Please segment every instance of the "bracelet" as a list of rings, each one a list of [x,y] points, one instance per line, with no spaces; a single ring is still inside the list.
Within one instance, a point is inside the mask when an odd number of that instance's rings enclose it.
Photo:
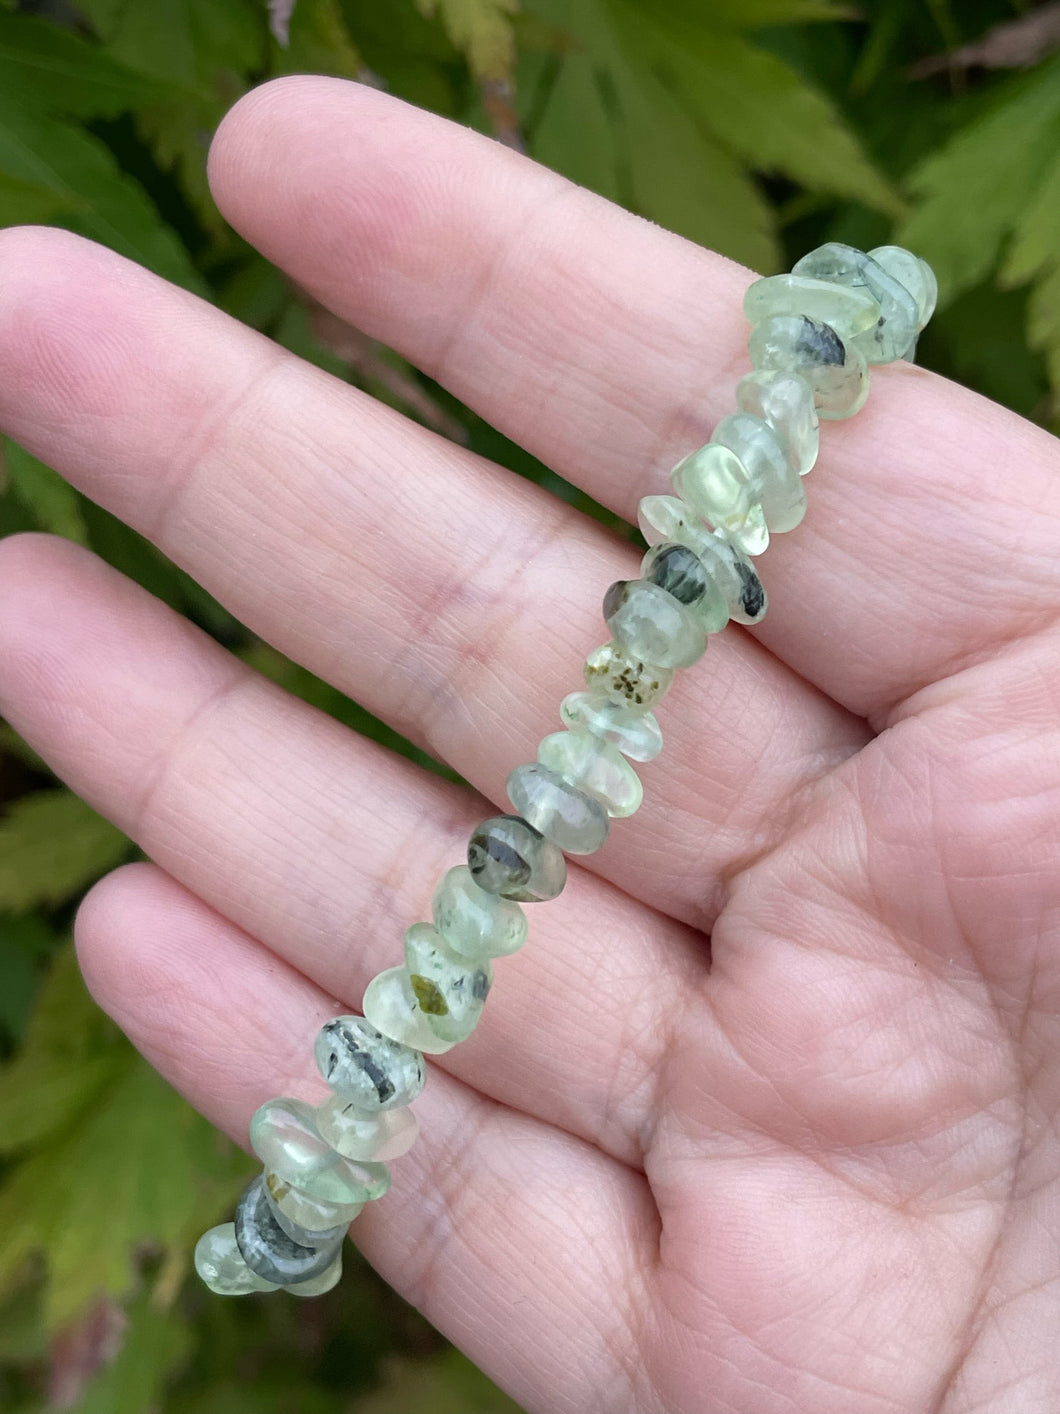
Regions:
[[[492,960],[517,951],[527,938],[524,904],[555,898],[565,886],[565,854],[588,855],[604,846],[612,818],[629,816],[640,806],[644,789],[630,762],[649,762],[660,753],[663,738],[652,708],[671,686],[675,669],[691,666],[730,619],[749,626],[763,620],[768,598],[751,560],[767,548],[770,535],[797,527],[807,508],[802,479],[818,457],[819,421],[849,418],[863,406],[869,389],[868,365],[913,358],[917,336],[936,307],[937,283],[927,262],[895,245],[864,252],[832,242],[799,259],[792,272],[756,280],[744,295],[752,370],[736,386],[737,411],[721,420],[707,445],[685,457],[671,472],[674,495],[648,495],[639,502],[638,522],[648,544],[639,578],[610,585],[602,610],[611,638],[587,657],[584,690],[569,693],[559,709],[564,728],[542,739],[535,762],[515,767],[506,785],[514,813],[492,816],[474,827],[465,863],[449,869],[433,891],[432,923],[416,922],[405,932],[405,962],[377,974],[364,991],[363,1016],[341,1015],[325,1023],[315,1042],[315,1061],[332,1094],[317,1107],[291,1097],[266,1100],[250,1122],[251,1145],[264,1167],[242,1196],[233,1222],[212,1228],[197,1242],[195,1268],[212,1291],[229,1296],[284,1288],[300,1296],[322,1295],[340,1280],[342,1238],[365,1203],[382,1197],[391,1183],[387,1162],[409,1151],[419,1126],[409,1107],[426,1083],[425,1054],[441,1055],[473,1033],[492,983]]]

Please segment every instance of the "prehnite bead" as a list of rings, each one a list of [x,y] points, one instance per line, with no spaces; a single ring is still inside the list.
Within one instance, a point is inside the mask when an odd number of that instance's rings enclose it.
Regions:
[[[723,630],[729,619],[728,604],[716,581],[698,555],[690,548],[678,542],[669,542],[650,547],[642,559],[641,578],[662,588],[686,605],[706,634]]]
[[[247,1265],[265,1280],[286,1286],[318,1276],[330,1267],[343,1242],[341,1236],[319,1246],[300,1244],[288,1236],[275,1220],[267,1200],[263,1176],[259,1175],[248,1187],[239,1203],[234,1223],[236,1242]]]
[[[602,693],[615,703],[634,711],[645,711],[664,696],[672,684],[674,674],[673,670],[650,663],[630,653],[623,645],[612,640],[596,649],[585,659],[584,678],[590,689]]]
[[[279,1290],[279,1283],[262,1278],[246,1264],[236,1240],[234,1223],[229,1222],[212,1228],[202,1235],[195,1248],[194,1263],[197,1273],[210,1290],[219,1295],[240,1295]]]
[[[819,450],[819,419],[814,403],[813,391],[808,382],[800,376],[775,369],[753,370],[737,383],[736,398],[740,410],[765,420],[774,428],[781,440],[793,468],[801,475],[808,473],[816,462]]]
[[[363,1209],[364,1203],[346,1204],[335,1204],[319,1201],[299,1192],[276,1173],[267,1169],[263,1175],[267,1202],[277,1223],[294,1240],[305,1245],[322,1245],[344,1235],[350,1223]]]
[[[774,315],[804,315],[831,326],[844,341],[872,328],[880,318],[880,305],[867,289],[838,286],[833,282],[792,273],[784,273],[757,280],[747,290],[743,303],[745,315],[752,326]]]
[[[370,1113],[402,1107],[412,1102],[422,1090],[427,1075],[422,1055],[377,1029],[363,1016],[343,1015],[326,1023],[316,1039],[315,1056],[319,1071],[332,1090],[346,1101]]]
[[[337,1152],[350,1159],[388,1162],[407,1153],[418,1136],[419,1124],[415,1114],[407,1108],[370,1115],[333,1094],[319,1105],[316,1112],[316,1122],[321,1135]]]
[[[615,640],[623,645],[631,655],[668,668],[688,667],[699,660],[706,648],[706,634],[686,606],[657,585],[640,580],[614,582],[606,592],[603,605],[604,618]]]
[[[614,702],[601,692],[573,692],[563,699],[560,709],[561,720],[572,731],[586,731],[616,747],[626,757],[639,762],[647,762],[656,758],[662,749],[663,737],[657,720],[652,712],[636,712]]]
[[[588,854],[596,851],[605,843],[609,832],[608,814],[601,802],[541,763],[528,763],[515,768],[508,777],[507,790],[510,801],[517,812],[565,853]]]
[[[797,374],[810,383],[819,417],[829,420],[840,420],[854,415],[864,405],[869,389],[869,377],[865,356],[855,343],[845,344],[830,327],[803,316],[776,316],[756,326],[750,334],[749,349],[752,364],[757,370],[772,369]]]
[[[326,1294],[337,1285],[342,1275],[342,1250],[340,1246],[331,1265],[317,1276],[305,1281],[293,1284],[284,1289],[292,1295],[303,1297],[312,1297]]]
[[[477,1025],[492,983],[492,966],[488,959],[472,960],[453,951],[433,924],[419,922],[407,929],[405,936],[405,961],[413,993],[432,1030],[443,1040],[455,1043],[466,1039]]]
[[[365,991],[362,1005],[365,1015],[379,1031],[391,1037],[396,1041],[422,1052],[442,1055],[456,1043],[441,1038],[431,1025],[430,1020],[421,1010],[406,967],[398,966],[380,972],[370,982]]]
[[[703,524],[688,505],[677,497],[653,495],[641,499],[638,509],[638,524],[650,545],[665,541],[676,541],[692,549],[714,577],[726,600],[730,617],[739,623],[752,624],[762,621],[768,606],[765,590],[749,559],[721,533],[713,532]]]
[[[466,864],[450,868],[436,887],[432,902],[432,912],[435,925],[454,951],[470,958],[498,957],[512,954],[525,944],[527,933],[527,918],[519,904],[483,890],[475,881]]]
[[[723,532],[746,555],[756,555],[764,552],[770,540],[763,509],[747,471],[733,450],[712,441],[683,459],[671,472],[671,479],[677,495],[714,528]]]
[[[638,810],[643,798],[643,787],[635,771],[614,746],[588,733],[561,731],[546,736],[540,744],[538,754],[540,763],[598,800],[611,817],[626,817]]]
[[[730,449],[738,456],[750,479],[761,505],[769,531],[778,533],[791,530],[801,522],[806,512],[806,496],[802,480],[792,465],[782,441],[775,429],[766,420],[744,412],[737,412],[721,420],[713,433],[712,441]]]
[[[519,815],[501,815],[484,820],[471,835],[468,848],[468,868],[474,880],[484,891],[519,902],[544,901],[558,896],[566,883],[566,867],[563,855],[556,845]]]
[[[267,1100],[251,1119],[250,1134],[252,1147],[267,1169],[305,1195],[329,1203],[354,1204],[381,1197],[387,1190],[391,1179],[385,1165],[347,1160],[333,1150],[318,1132],[315,1121],[315,1107],[293,1098]]]
[[[793,267],[793,273],[810,276],[842,287],[866,290],[879,304],[879,317],[871,328],[848,341],[860,350],[871,364],[889,363],[904,356],[912,343],[919,325],[919,312],[913,295],[868,254],[840,242],[829,242],[803,256]]]

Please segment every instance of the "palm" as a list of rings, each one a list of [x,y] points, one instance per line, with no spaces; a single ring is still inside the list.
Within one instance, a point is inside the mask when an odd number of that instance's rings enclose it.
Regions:
[[[1060,768],[1050,658],[1056,589],[1057,453],[1049,437],[919,370],[889,369],[858,420],[828,428],[805,523],[762,562],[773,605],[758,637],[729,629],[665,704],[666,753],[645,771],[646,805],[532,922],[531,946],[503,966],[482,1027],[438,1067],[419,1107],[426,1138],[397,1166],[391,1195],[357,1221],[356,1240],[389,1278],[531,1409],[755,1414],[1053,1408],[1059,1381],[1046,1361],[1059,1260],[1046,1224],[1056,1180],[1054,842]],[[598,595],[636,560],[592,523],[267,345],[215,312],[71,237],[13,231],[0,243],[0,414],[7,429],[160,544],[263,636],[426,744],[497,802],[509,767],[528,757],[599,636]],[[456,860],[485,802],[390,757],[249,674],[196,631],[79,550],[35,537],[8,542],[0,564],[2,708],[72,784],[137,837],[158,864],[121,870],[92,892],[78,920],[79,947],[94,992],[167,1076],[236,1137],[266,1095],[313,1089],[309,1042],[317,1024],[396,958],[402,926],[422,915],[435,877]],[[400,349],[556,468],[625,515],[727,407],[741,361],[744,272],[635,221],[484,142],[357,86],[303,79],[271,86],[241,106],[215,152],[215,187],[230,220],[337,312]]]

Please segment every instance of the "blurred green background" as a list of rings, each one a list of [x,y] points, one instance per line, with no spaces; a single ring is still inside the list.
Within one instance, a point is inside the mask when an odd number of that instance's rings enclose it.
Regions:
[[[603,513],[396,356],[323,313],[224,225],[210,199],[203,170],[210,133],[237,95],[272,75],[309,70],[356,78],[487,132],[651,219],[769,273],[825,239],[910,245],[934,264],[941,284],[940,312],[920,343],[920,361],[1057,430],[1060,413],[1060,5],[981,0],[894,0],[850,6],[827,0],[280,0],[0,0],[0,225],[54,221],[103,242],[218,304],[299,354],[608,520]],[[58,783],[11,728],[0,725],[0,1406],[10,1414],[65,1408],[85,1414],[272,1414],[361,1411],[365,1414],[486,1414],[515,1408],[350,1253],[347,1279],[323,1300],[212,1298],[187,1276],[193,1243],[202,1228],[226,1218],[253,1165],[161,1083],[84,994],[69,947],[72,916],[85,889],[136,848]],[[0,535],[37,527],[84,542],[261,670],[358,730],[418,755],[353,703],[256,640],[184,573],[9,440],[0,449]]]

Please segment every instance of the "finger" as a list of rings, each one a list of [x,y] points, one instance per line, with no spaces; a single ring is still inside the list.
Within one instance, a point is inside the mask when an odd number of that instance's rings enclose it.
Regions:
[[[331,79],[301,77],[268,84],[240,101],[222,124],[211,154],[211,181],[220,208],[239,231],[336,312],[405,354],[516,441],[629,519],[641,494],[668,490],[666,472],[733,409],[733,383],[749,367],[741,299],[751,276],[739,267],[627,214],[492,141],[367,87]],[[1060,449],[1049,435],[966,390],[903,365],[874,371],[875,393],[855,420],[823,429],[821,458],[808,486],[810,510],[796,537],[776,536],[765,561],[772,606],[758,636],[781,658],[859,715],[880,718],[922,685],[990,655],[996,646],[1049,620],[1057,598],[1060,531]]]
[[[636,573],[637,553],[541,489],[495,468],[271,345],[218,311],[100,248],[64,234],[15,231],[3,236],[0,320],[0,421],[40,456],[160,545],[261,636],[329,680],[449,763],[494,801],[504,801],[506,776],[556,726],[559,701],[582,684],[582,659],[605,635],[598,605],[609,581]],[[864,742],[866,730],[742,634],[717,636],[707,666],[677,695],[671,749],[648,771],[649,801],[589,866],[691,922],[710,921],[720,904],[725,876],[769,845],[804,786]]]
[[[393,1187],[383,1199],[367,1206],[351,1228],[351,1238],[392,1285],[526,1407],[557,1408],[548,1391],[562,1388],[566,1410],[601,1408],[600,1389],[629,1377],[637,1361],[624,1303],[613,1296],[631,1289],[655,1242],[654,1208],[644,1178],[607,1159],[591,1146],[488,1100],[437,1070],[414,1107],[423,1129],[415,1147],[392,1166]],[[312,1038],[336,1003],[152,866],[133,864],[113,874],[87,896],[77,919],[77,947],[92,993],[155,1067],[216,1124],[245,1146],[253,1109],[272,1095],[291,1093],[317,1101],[328,1093],[311,1069]]]
[[[175,878],[350,1008],[359,1009],[364,986],[377,971],[401,962],[403,929],[431,915],[431,892],[444,871],[464,861],[469,830],[491,810],[480,798],[367,741],[246,669],[199,630],[84,550],[50,537],[26,536],[7,541],[0,550],[0,710],[77,791],[124,829]],[[573,867],[564,893],[550,905],[528,911],[531,939],[519,955],[496,962],[497,980],[478,1031],[442,1059],[445,1067],[501,1101],[546,1118],[637,1165],[654,1122],[654,1099],[672,1018],[703,975],[706,949],[699,935]]]

